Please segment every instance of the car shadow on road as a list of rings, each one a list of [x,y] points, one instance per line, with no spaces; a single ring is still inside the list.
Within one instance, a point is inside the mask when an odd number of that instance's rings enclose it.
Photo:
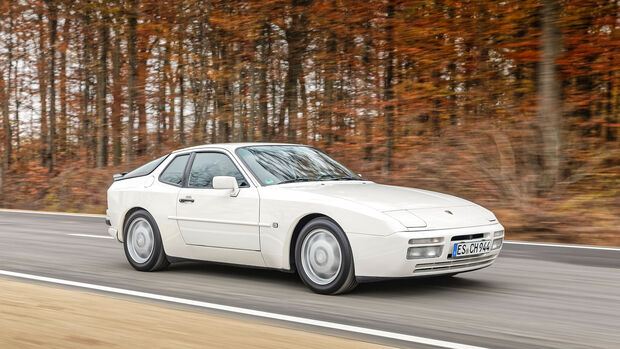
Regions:
[[[278,282],[284,284],[299,284],[303,286],[296,274],[272,269],[255,268],[244,266],[240,266],[229,264],[223,264],[211,262],[195,261],[184,261],[171,264],[167,269],[172,272],[180,272],[190,274],[208,274],[213,276],[233,278],[237,280],[244,280],[263,281],[269,283]]]
[[[381,281],[361,283],[351,294],[355,295],[376,297],[388,297],[423,295],[428,293],[459,292],[464,289],[471,290],[479,289],[487,291],[494,288],[494,283],[466,276],[457,275],[450,277],[424,277],[382,280]],[[207,262],[186,261],[172,264],[167,270],[171,272],[198,275],[205,275],[228,278],[241,282],[250,281],[272,284],[276,283],[283,286],[305,290],[304,285],[296,274],[281,271]]]
[[[352,292],[357,295],[372,296],[388,296],[392,297],[397,296],[402,296],[423,295],[429,293],[435,294],[443,292],[459,292],[465,289],[470,291],[478,289],[487,291],[494,288],[494,284],[490,282],[469,277],[455,276],[441,276],[439,277],[420,277],[412,278],[392,279],[373,282],[362,283]]]

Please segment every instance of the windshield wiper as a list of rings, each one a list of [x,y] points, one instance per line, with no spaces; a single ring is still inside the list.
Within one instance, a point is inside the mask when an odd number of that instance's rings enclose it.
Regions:
[[[303,177],[290,179],[279,182],[278,184],[282,184],[298,182],[319,181],[324,181],[331,180],[335,181],[346,180],[360,180],[362,179],[350,176],[342,176],[340,177],[332,175],[328,175],[324,174],[325,175],[321,175],[314,179],[312,178]]]
[[[341,177],[330,175],[322,175],[318,177],[317,180],[328,180],[332,181],[343,180],[360,180],[362,179],[350,176],[341,176]]]
[[[295,178],[293,179],[285,180],[278,183],[276,184],[282,184],[298,182],[315,181],[315,179],[309,178]]]

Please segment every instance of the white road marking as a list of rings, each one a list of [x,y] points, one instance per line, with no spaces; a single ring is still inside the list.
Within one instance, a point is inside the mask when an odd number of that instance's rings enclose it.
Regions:
[[[620,251],[620,248],[603,246],[578,245],[572,244],[548,243],[529,242],[521,241],[505,241],[504,244],[525,245],[537,246],[554,247],[568,248],[585,249],[601,250],[616,251]]]
[[[95,238],[108,239],[113,239],[113,237],[111,236],[100,235],[82,234],[66,234],[70,236],[85,237]]]
[[[97,214],[70,213],[60,212],[35,211],[31,210],[8,209],[0,209],[0,212],[15,213],[35,214],[46,215],[70,216],[77,217],[82,217],[101,218],[105,218],[105,215]]]
[[[484,349],[480,347],[422,337],[355,326],[319,320],[262,311],[193,300],[131,290],[73,281],[15,272],[0,270],[0,275],[76,287],[155,300],[229,312],[246,315],[325,328],[368,335],[433,346],[445,348],[462,349]]]

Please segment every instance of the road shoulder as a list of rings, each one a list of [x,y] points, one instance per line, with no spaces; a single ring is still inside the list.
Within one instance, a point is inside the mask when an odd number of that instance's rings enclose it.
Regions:
[[[0,302],[0,343],[2,347],[67,347],[84,346],[117,347],[147,347],[222,348],[239,348],[243,347],[262,348],[384,348],[377,345],[358,341],[289,329],[214,315],[174,309],[159,305],[142,303],[79,291],[0,279],[0,289],[4,290]]]

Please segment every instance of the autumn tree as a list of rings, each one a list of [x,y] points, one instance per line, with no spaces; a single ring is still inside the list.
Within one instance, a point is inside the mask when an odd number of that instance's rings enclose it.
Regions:
[[[619,2],[607,0],[466,1],[366,0],[214,0],[112,0],[17,0],[0,2],[0,96],[0,186],[14,188],[23,173],[50,183],[74,166],[95,171],[123,171],[172,149],[206,143],[240,141],[283,141],[318,146],[370,178],[408,185],[422,185],[445,190],[443,178],[450,178],[467,198],[497,201],[516,212],[533,212],[545,219],[554,203],[567,202],[568,208],[604,193],[616,193],[620,129]],[[42,186],[39,192],[45,198],[47,189]]]

